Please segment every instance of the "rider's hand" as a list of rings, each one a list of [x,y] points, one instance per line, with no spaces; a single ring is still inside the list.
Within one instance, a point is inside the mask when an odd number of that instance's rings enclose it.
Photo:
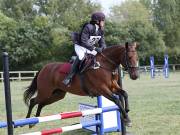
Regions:
[[[96,47],[95,50],[96,51],[99,53],[102,53],[102,48],[100,48]]]

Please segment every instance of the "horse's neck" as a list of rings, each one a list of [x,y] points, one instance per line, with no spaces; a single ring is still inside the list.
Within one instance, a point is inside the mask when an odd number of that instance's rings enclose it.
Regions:
[[[104,51],[104,55],[115,63],[117,64],[117,67],[120,63],[121,65],[122,58],[124,53],[124,49],[125,50],[123,46],[115,46],[108,48]],[[113,66],[113,68],[116,68],[116,66]]]

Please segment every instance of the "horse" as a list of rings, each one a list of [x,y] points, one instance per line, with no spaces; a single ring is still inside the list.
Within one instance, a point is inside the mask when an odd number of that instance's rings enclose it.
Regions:
[[[88,68],[82,73],[77,73],[73,78],[70,86],[65,86],[62,82],[68,73],[59,71],[64,69],[69,71],[71,67],[67,66],[63,67],[68,63],[50,63],[44,66],[36,75],[32,81],[29,87],[27,87],[24,93],[24,100],[25,104],[29,107],[28,112],[26,118],[30,117],[32,110],[35,105],[39,105],[38,106],[35,117],[39,117],[42,109],[45,106],[53,103],[64,98],[67,92],[77,95],[82,96],[89,96],[96,97],[102,95],[116,104],[121,112],[124,121],[126,125],[131,124],[128,114],[129,108],[128,104],[127,93],[118,85],[117,81],[118,79],[115,74],[118,66],[121,64],[128,72],[132,80],[136,80],[138,77],[138,56],[136,48],[138,46],[136,42],[126,43],[123,45],[115,45],[108,47],[101,52],[103,53],[99,53],[94,57],[99,64],[99,68],[94,69],[92,68]],[[125,109],[123,106],[121,100],[114,95],[124,95],[125,99]]]

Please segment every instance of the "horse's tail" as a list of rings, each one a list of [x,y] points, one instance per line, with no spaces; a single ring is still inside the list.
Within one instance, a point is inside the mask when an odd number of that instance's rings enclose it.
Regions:
[[[30,100],[32,96],[36,93],[37,89],[37,79],[39,72],[38,72],[32,81],[30,86],[27,87],[24,93],[24,103],[28,106]]]

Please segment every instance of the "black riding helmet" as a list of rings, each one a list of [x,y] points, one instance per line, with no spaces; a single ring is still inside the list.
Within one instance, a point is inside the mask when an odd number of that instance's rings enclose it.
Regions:
[[[92,14],[91,17],[91,21],[94,22],[98,22],[106,20],[105,19],[105,14],[101,12],[96,12]]]

